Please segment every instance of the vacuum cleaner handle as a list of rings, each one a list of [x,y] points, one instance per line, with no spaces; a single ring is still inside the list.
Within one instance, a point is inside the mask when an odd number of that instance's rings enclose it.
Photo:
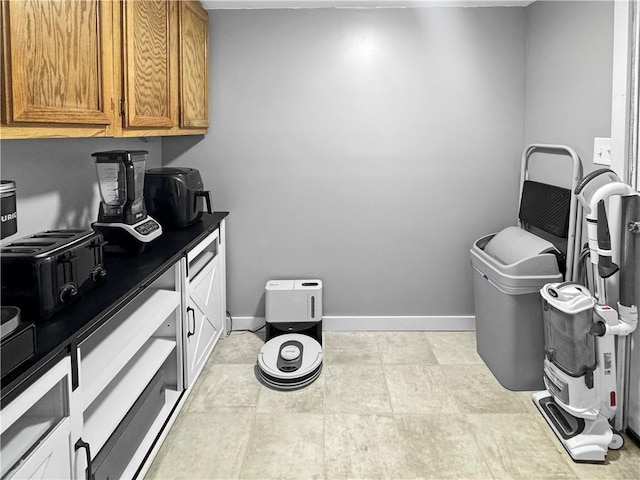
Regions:
[[[559,290],[565,287],[570,286],[581,287],[580,290],[585,287],[581,284],[577,282],[571,281],[567,281],[558,284],[554,286],[556,290]]]
[[[617,272],[620,268],[612,261],[611,241],[611,237],[609,228],[604,200],[600,200],[598,203],[598,213],[597,228],[598,232],[597,236],[598,246],[598,255],[599,259],[598,264],[598,274],[604,279],[608,278]]]
[[[603,168],[594,171],[585,176],[580,183],[576,188],[574,192],[575,195],[579,195],[584,187],[589,183],[595,178],[600,175],[608,172],[615,173],[614,171],[608,168]]]

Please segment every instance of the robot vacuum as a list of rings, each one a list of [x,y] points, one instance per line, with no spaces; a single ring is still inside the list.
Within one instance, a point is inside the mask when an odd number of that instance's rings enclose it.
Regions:
[[[270,280],[265,287],[265,302],[266,342],[260,350],[255,370],[257,379],[265,386],[278,390],[296,390],[311,384],[320,376],[323,362],[322,343],[322,281],[315,279],[310,280]]]
[[[323,360],[322,348],[319,342],[307,335],[292,333],[280,335],[266,342],[259,353],[257,364],[257,375],[263,384],[277,390],[296,390],[311,384],[318,378],[322,370]]]

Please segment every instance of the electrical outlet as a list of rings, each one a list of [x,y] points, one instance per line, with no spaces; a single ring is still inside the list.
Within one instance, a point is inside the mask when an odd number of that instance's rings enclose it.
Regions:
[[[606,138],[594,137],[594,151],[593,162],[594,164],[610,166],[611,164],[611,138]]]

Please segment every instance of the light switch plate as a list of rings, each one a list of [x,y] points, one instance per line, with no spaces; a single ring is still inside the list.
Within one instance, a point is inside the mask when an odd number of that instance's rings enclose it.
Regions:
[[[593,162],[594,164],[610,166],[611,164],[611,138],[594,137],[594,153]]]

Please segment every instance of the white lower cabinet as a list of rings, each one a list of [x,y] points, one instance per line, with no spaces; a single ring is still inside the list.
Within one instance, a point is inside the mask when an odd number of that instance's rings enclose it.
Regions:
[[[144,475],[203,367],[224,329],[226,306],[224,220],[218,228],[162,274],[131,301],[77,346],[78,386],[72,391],[70,356],[65,357],[1,411],[0,464],[0,480],[37,479],[77,479],[98,480],[129,479]]]
[[[0,421],[1,426],[0,445],[0,471],[2,479],[65,479],[72,478],[73,463],[73,451],[72,440],[74,436],[72,425],[73,408],[70,400],[71,370],[70,357],[65,357],[19,396],[1,412]]]
[[[216,343],[225,330],[226,305],[225,296],[225,259],[224,220],[220,227],[187,253],[187,275],[185,279],[185,318],[184,339],[186,355],[185,370],[187,388],[191,387],[202,370]]]

